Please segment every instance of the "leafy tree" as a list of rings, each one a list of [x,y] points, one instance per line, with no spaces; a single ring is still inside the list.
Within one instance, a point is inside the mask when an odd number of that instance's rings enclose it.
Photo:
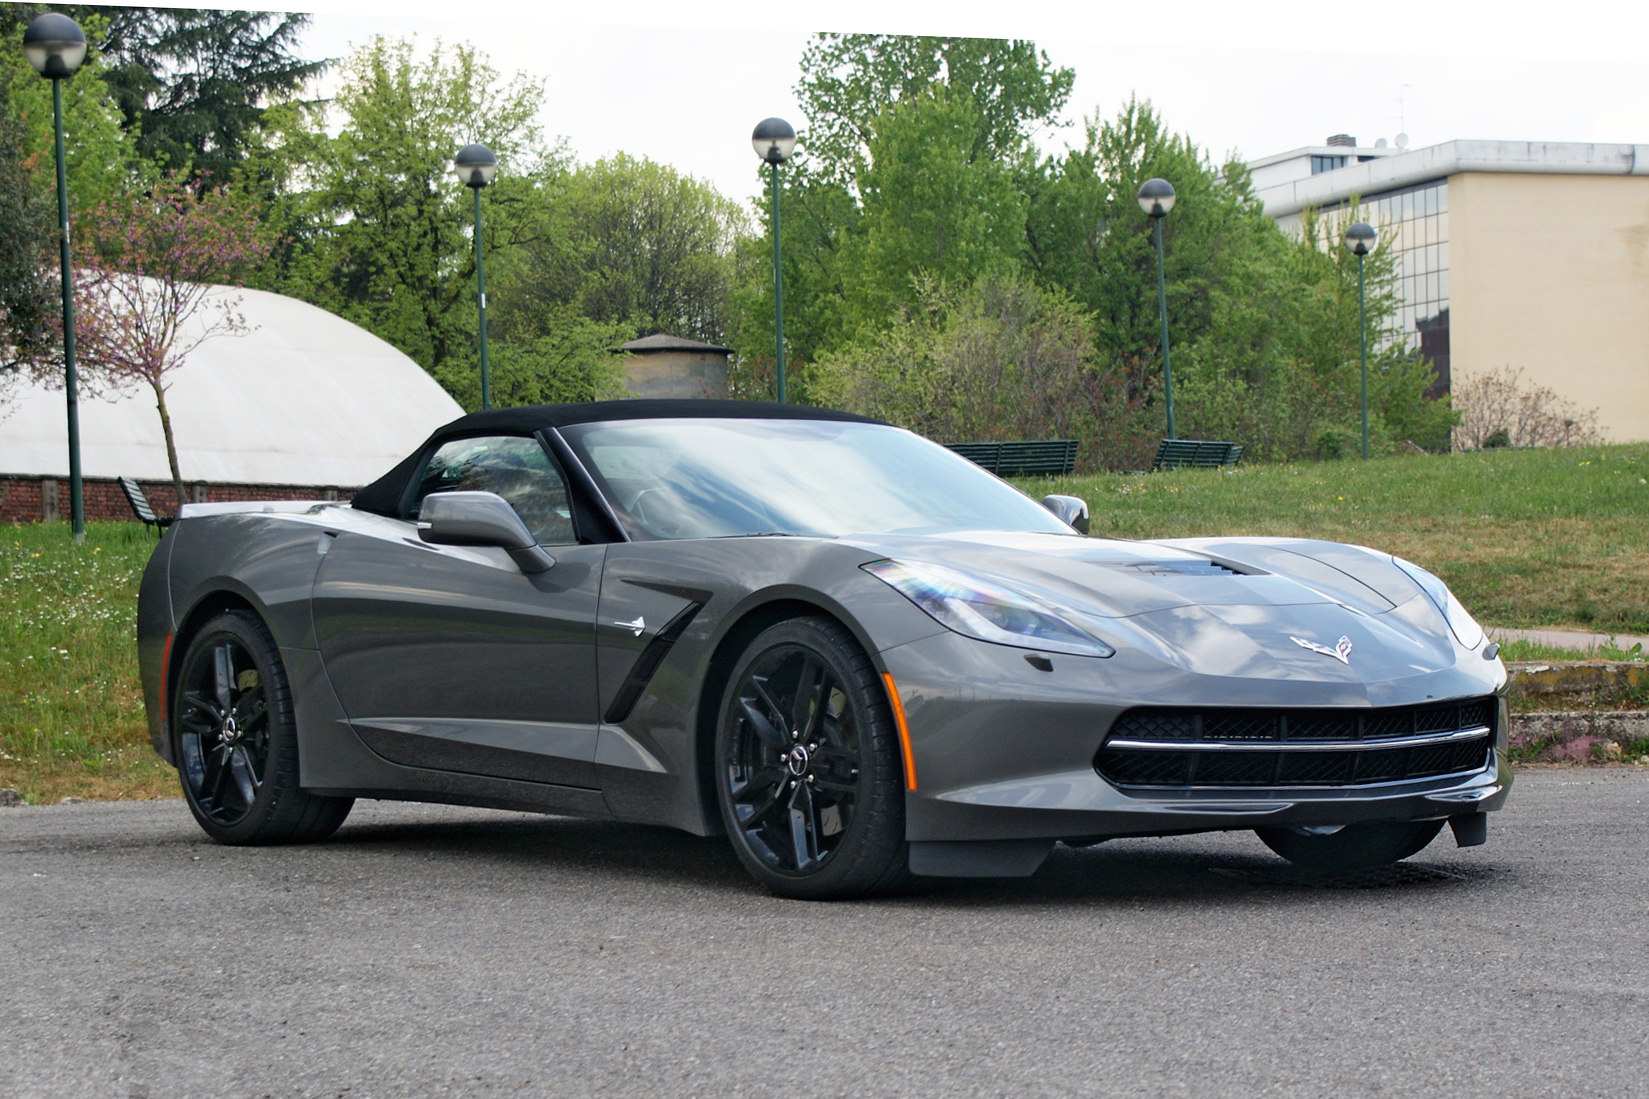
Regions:
[[[661,332],[709,342],[726,339],[730,295],[733,289],[737,242],[744,230],[744,213],[712,187],[654,162],[622,154],[542,178],[514,215],[517,240],[495,280],[488,270],[497,329],[502,338],[537,339],[550,323],[562,326],[561,306],[617,332],[628,331],[618,342],[643,333]]]
[[[865,332],[887,327],[899,309],[917,306],[916,278],[924,275],[967,286],[984,271],[1009,272],[1019,265],[1025,237],[1021,174],[1030,165],[1029,139],[1036,131],[1053,125],[1067,100],[1074,72],[1055,68],[1034,44],[1018,40],[821,34],[805,52],[797,92],[809,121],[798,154],[780,175],[787,356],[800,367]],[[740,321],[732,341],[741,353],[734,384],[754,393],[769,390],[772,362],[771,236],[748,245],[746,267],[753,275],[738,297]]]
[[[249,173],[270,198],[272,228],[288,240],[260,284],[311,301],[366,327],[419,362],[437,378],[452,377],[461,363],[474,363],[474,276],[470,193],[450,175],[450,156],[461,145],[477,140],[494,148],[505,169],[486,195],[486,243],[493,248],[512,231],[513,215],[545,166],[534,121],[542,89],[522,76],[501,84],[497,73],[470,46],[441,47],[420,59],[410,41],[378,38],[343,63],[342,83],[331,106],[339,132],[329,137],[311,109],[292,103],[271,114],[272,130],[249,163]]]
[[[844,248],[843,279],[846,292],[865,322],[875,327],[897,307],[916,304],[916,276],[967,286],[987,271],[1005,275],[1016,269],[1025,235],[1025,215],[1019,192],[1006,166],[1000,160],[977,154],[988,120],[968,97],[938,88],[888,106],[875,122],[868,158],[857,175],[861,204],[861,227]]]
[[[164,178],[147,196],[132,196],[92,208],[77,221],[80,261],[74,289],[77,347],[91,386],[116,390],[147,387],[156,400],[178,503],[186,502],[166,396],[169,378],[201,342],[214,337],[249,331],[236,309],[239,299],[212,284],[234,279],[263,258],[256,217],[220,190],[194,195],[181,175]]]
[[[624,396],[623,363],[628,356],[614,352],[617,346],[632,336],[628,324],[602,324],[562,305],[539,319],[540,335],[502,339],[489,345],[490,390],[493,403],[500,407],[613,399]],[[468,411],[478,409],[480,392],[478,371],[467,369],[456,370],[439,380]]]
[[[131,136],[123,129],[120,111],[106,82],[108,68],[102,55],[91,45],[80,69],[62,82],[66,168],[71,214],[127,192],[133,185],[143,186],[154,177],[142,162]],[[8,41],[0,48],[0,81],[8,87],[11,112],[24,129],[21,144],[23,166],[36,171],[43,187],[55,190],[55,165],[52,81],[41,78],[26,61],[21,48],[22,33],[34,16],[47,9],[30,5],[0,6],[0,24]],[[95,44],[105,25],[104,17],[95,10],[78,13],[78,19],[91,44]]]
[[[805,136],[806,152],[839,182],[851,180],[858,161],[866,159],[882,113],[896,103],[913,100],[940,88],[964,96],[980,115],[968,159],[1012,158],[1036,130],[1053,125],[1068,99],[1075,71],[1054,68],[1045,53],[1024,40],[857,34],[820,34],[805,51],[801,64],[803,76],[796,90],[809,124]]]
[[[53,303],[44,270],[51,258],[55,217],[42,182],[30,168],[24,152],[26,133],[9,109],[8,87],[0,82],[0,226],[5,228],[0,234],[0,382],[11,380],[19,363],[32,360],[44,352],[43,342],[47,339]]]
[[[326,61],[303,61],[294,51],[310,16],[296,13],[148,7],[94,8],[108,19],[98,45],[109,66],[104,75],[129,131],[135,132],[138,155],[177,168],[188,166],[197,187],[205,180],[226,183],[245,156],[254,131],[260,128],[267,103],[290,98],[328,66]]]

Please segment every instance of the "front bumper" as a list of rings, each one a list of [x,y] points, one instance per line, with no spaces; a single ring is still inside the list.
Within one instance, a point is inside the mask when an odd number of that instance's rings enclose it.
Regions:
[[[1120,789],[1100,776],[1093,763],[1106,732],[1121,712],[1140,705],[1362,707],[1403,705],[1496,693],[1503,686],[1499,663],[1466,652],[1452,667],[1382,682],[1247,678],[1196,674],[1136,652],[1120,651],[1110,659],[1052,656],[1053,672],[1042,671],[1025,659],[1026,650],[978,642],[948,632],[883,651],[879,657],[898,686],[909,727],[916,788],[906,798],[906,837],[915,844],[1076,839],[1304,825],[1439,819],[1499,810],[1513,782],[1506,751],[1507,720],[1503,700],[1487,765],[1468,773],[1369,785],[1273,788]]]

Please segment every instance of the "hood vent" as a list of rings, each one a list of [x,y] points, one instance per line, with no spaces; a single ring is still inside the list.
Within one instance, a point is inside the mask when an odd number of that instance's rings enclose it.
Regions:
[[[1138,574],[1166,576],[1171,575],[1206,576],[1247,575],[1237,570],[1212,561],[1200,560],[1170,560],[1153,562],[1139,562],[1120,566],[1122,571]]]

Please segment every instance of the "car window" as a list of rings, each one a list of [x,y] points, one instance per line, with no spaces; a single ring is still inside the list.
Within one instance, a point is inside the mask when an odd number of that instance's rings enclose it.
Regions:
[[[408,511],[409,518],[417,515],[425,496],[446,491],[489,491],[508,501],[540,544],[561,545],[576,542],[565,481],[536,439],[519,437],[480,437],[451,441],[441,446],[427,463]]]
[[[884,425],[851,422],[706,418],[609,421],[567,427],[561,432],[633,538],[685,539],[756,534],[839,536],[854,533],[983,530],[1072,533],[1040,504],[954,452],[906,431]]]

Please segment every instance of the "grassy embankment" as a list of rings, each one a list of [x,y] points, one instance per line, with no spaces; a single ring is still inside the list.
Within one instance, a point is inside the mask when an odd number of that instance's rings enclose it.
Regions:
[[[1096,533],[1134,538],[1232,534],[1294,535],[1356,542],[1396,552],[1441,574],[1484,623],[1509,626],[1561,626],[1601,632],[1649,633],[1649,444],[1584,450],[1507,452],[1132,476],[1105,475],[1025,483],[1031,493],[1068,492],[1090,501]],[[91,524],[84,545],[72,545],[65,525],[18,527],[0,536],[0,787],[18,788],[32,804],[68,796],[114,799],[174,795],[176,778],[149,748],[137,682],[133,639],[137,582],[155,539],[138,524]],[[1587,655],[1515,644],[1506,649],[1508,659],[1562,659]],[[1607,649],[1592,655],[1621,659],[1629,654]]]
[[[1649,634],[1649,444],[1582,449],[1513,451],[1237,468],[1229,471],[1181,471],[1144,476],[1109,474],[1023,482],[1037,496],[1054,491],[1084,497],[1091,507],[1094,534],[1133,538],[1191,537],[1222,534],[1299,536],[1357,543],[1396,553],[1439,574],[1482,623],[1514,627],[1553,626],[1602,633]],[[1515,658],[1552,658],[1559,653],[1529,647]]]

